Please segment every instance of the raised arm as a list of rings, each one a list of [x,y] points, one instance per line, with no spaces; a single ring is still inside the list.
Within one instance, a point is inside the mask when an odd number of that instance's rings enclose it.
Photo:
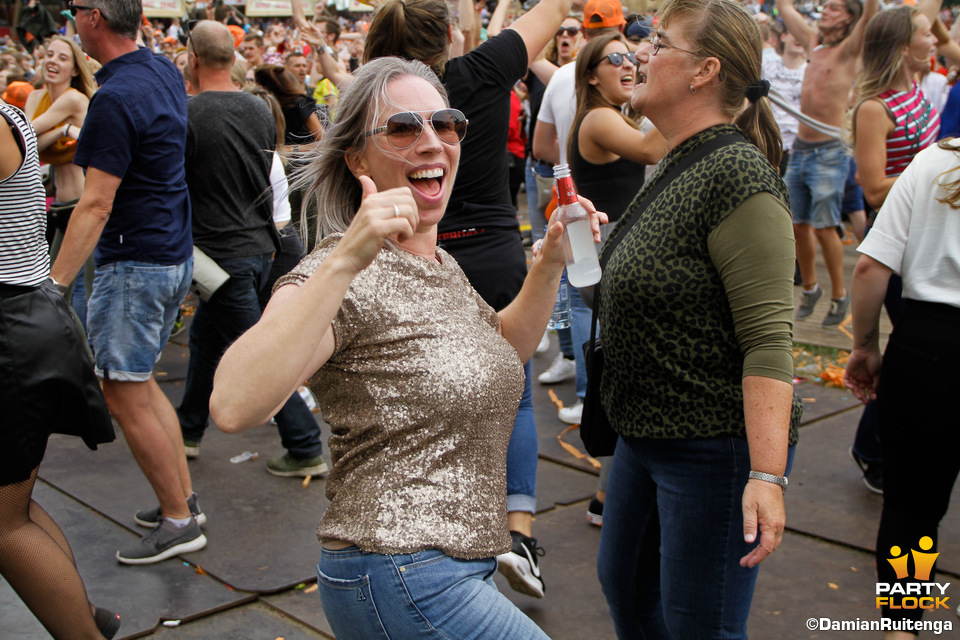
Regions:
[[[378,193],[371,179],[364,175],[360,179],[364,189],[363,203],[338,245],[303,285],[287,285],[279,289],[271,299],[260,321],[240,337],[225,353],[214,376],[214,386],[210,401],[211,415],[221,430],[233,433],[262,424],[275,414],[297,388],[329,359],[334,349],[333,320],[354,277],[369,265],[383,246],[385,237],[411,236],[416,222],[416,204],[407,188],[397,188]]]
[[[517,31],[524,41],[527,49],[528,61],[533,61],[555,35],[557,30],[568,14],[572,6],[582,6],[582,0],[543,0],[525,14],[512,23],[509,29]],[[505,4],[505,0],[501,0],[501,4]]]
[[[798,43],[806,49],[808,56],[817,43],[817,33],[815,29],[809,25],[806,18],[798,11],[794,5],[793,0],[776,0],[776,6],[780,16],[787,30],[794,38]]]
[[[507,10],[510,4],[509,0],[500,0],[489,20],[487,28],[487,34],[488,38],[494,37],[502,31],[506,16]]]
[[[848,37],[844,40],[843,45],[848,56],[859,56],[861,52],[863,44],[866,25],[870,20],[879,10],[879,0],[865,0],[863,9],[863,13]]]
[[[307,20],[300,0],[291,0],[291,10],[295,24],[300,32],[301,38],[314,48],[315,63],[319,65],[325,77],[330,79],[341,91],[346,88],[352,77],[343,63],[334,59],[327,51],[322,35],[316,25]]]

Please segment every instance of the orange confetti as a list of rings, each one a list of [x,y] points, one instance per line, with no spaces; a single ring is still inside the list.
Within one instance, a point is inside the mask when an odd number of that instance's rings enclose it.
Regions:
[[[307,594],[315,592],[318,590],[318,584],[314,583],[303,590],[304,593]]]
[[[552,402],[557,408],[559,410],[564,408],[564,404],[557,396],[553,389],[548,389],[548,396]]]
[[[829,584],[828,582],[828,587],[833,590],[838,590],[839,588],[839,586],[835,583],[830,582]]]
[[[207,571],[203,570],[199,565],[195,567],[195,572],[198,574],[203,575],[207,575]]]
[[[575,446],[563,440],[563,436],[575,429],[579,428],[580,424],[575,424],[567,427],[564,431],[557,435],[557,441],[563,449],[579,460],[586,460],[594,469],[601,469],[601,463],[594,458],[581,451]]]
[[[305,476],[302,482],[302,486],[304,489],[307,488],[311,481],[312,477],[312,476],[307,475],[309,476]]]

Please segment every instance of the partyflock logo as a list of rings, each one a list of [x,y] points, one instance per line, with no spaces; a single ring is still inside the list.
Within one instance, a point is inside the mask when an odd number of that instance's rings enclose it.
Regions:
[[[890,557],[887,561],[895,571],[897,583],[876,583],[876,609],[886,606],[890,609],[922,609],[931,610],[951,607],[948,603],[949,597],[944,595],[949,584],[930,581],[933,566],[940,553],[930,551],[933,547],[932,537],[924,536],[918,542],[919,550],[911,549],[909,553],[904,553],[898,545],[890,548]],[[913,569],[912,576],[909,570],[912,559]]]

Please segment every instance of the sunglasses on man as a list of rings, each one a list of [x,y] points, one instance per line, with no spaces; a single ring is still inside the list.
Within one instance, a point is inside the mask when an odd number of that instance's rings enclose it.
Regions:
[[[580,28],[577,26],[571,26],[567,27],[560,27],[556,33],[557,38],[565,35],[569,37],[574,37],[580,32]]]
[[[66,6],[70,12],[72,16],[76,16],[78,12],[83,11],[91,11],[95,9],[95,7],[91,7],[80,5],[71,2]]]

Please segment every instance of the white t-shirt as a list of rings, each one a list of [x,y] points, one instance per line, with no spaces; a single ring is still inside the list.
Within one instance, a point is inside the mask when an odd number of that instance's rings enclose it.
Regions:
[[[567,64],[556,71],[551,78],[545,91],[537,119],[555,126],[557,133],[559,145],[559,163],[564,164],[568,163],[567,154],[568,138],[574,123],[576,111],[576,86],[575,67],[575,61]]]
[[[942,186],[960,178],[960,138],[949,143],[958,151],[943,149],[934,144],[920,152],[897,179],[878,214],[875,224],[858,250],[890,268],[903,278],[903,297],[914,300],[947,304],[960,308],[960,210],[938,201],[949,192]]]
[[[789,69],[783,63],[781,57],[774,52],[772,56],[764,56],[762,64],[762,78],[770,82],[771,86],[799,110],[803,79],[807,63],[805,62],[796,69]],[[798,132],[799,122],[796,117],[790,114],[771,101],[774,118],[780,129],[783,142],[783,150],[791,150]],[[773,49],[763,49],[765,54]]]
[[[920,84],[921,91],[939,114],[942,114],[951,88],[947,83],[947,78],[939,73],[933,72],[928,72],[923,78]]]

